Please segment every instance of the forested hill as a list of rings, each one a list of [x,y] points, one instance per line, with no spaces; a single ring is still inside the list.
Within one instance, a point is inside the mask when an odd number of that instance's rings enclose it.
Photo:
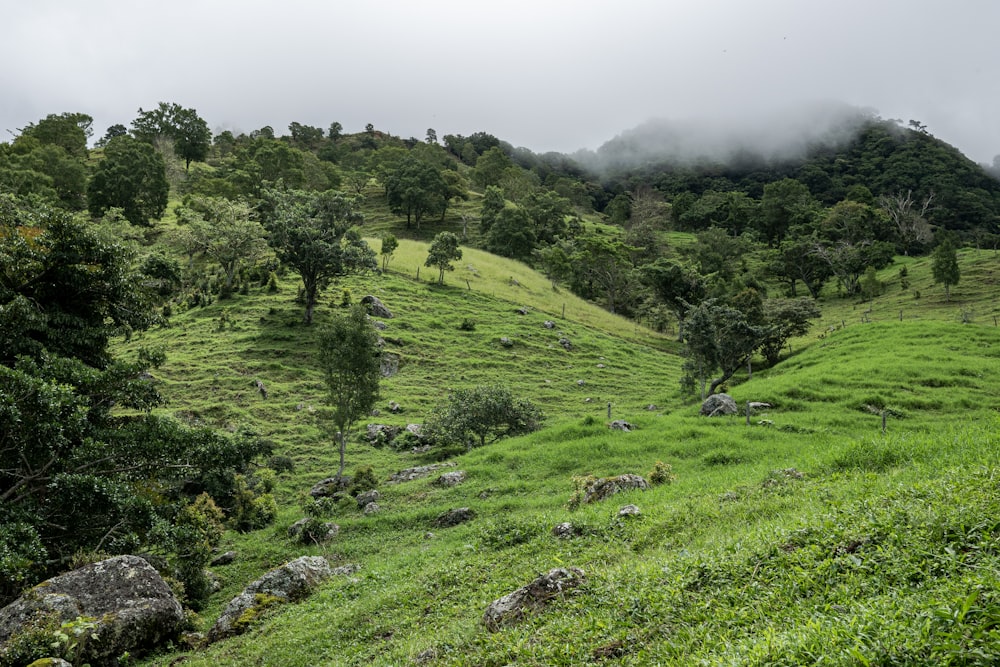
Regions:
[[[875,198],[911,191],[915,199],[923,201],[934,195],[927,217],[933,225],[969,234],[980,229],[996,232],[1000,210],[1000,180],[952,146],[933,136],[916,120],[905,126],[896,121],[860,114],[829,123],[809,136],[778,136],[761,129],[767,137],[725,137],[721,130],[709,133],[700,128],[649,123],[617,136],[593,153],[579,153],[574,156],[611,192],[634,191],[639,185],[651,185],[669,199],[688,193],[699,197],[708,192],[740,191],[759,200],[766,184],[791,177],[807,186],[814,197],[827,207],[847,198],[853,186],[865,186]]]

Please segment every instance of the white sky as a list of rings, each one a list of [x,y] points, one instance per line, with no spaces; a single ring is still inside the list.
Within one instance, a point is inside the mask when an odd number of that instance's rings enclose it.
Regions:
[[[593,149],[622,131],[655,117],[688,120],[709,116],[725,120],[827,100],[872,108],[884,118],[919,119],[933,133],[981,163],[1000,153],[1000,1],[994,0],[519,0],[131,0],[0,0],[0,142],[13,138],[9,132],[52,113],[83,112],[95,117],[95,139],[114,122],[129,125],[140,107],[150,109],[161,100],[195,108],[212,128],[247,132],[269,124],[282,135],[291,121],[327,128],[333,120],[355,133],[369,123],[392,134],[422,138],[431,127],[441,136],[485,131],[536,152]]]

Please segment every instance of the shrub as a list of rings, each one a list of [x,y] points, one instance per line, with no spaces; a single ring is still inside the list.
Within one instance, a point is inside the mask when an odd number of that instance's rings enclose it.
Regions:
[[[269,457],[267,466],[277,473],[289,473],[294,472],[295,467],[293,459],[287,456],[281,455]]]
[[[237,476],[237,487],[233,495],[233,505],[229,519],[230,526],[241,532],[246,532],[262,528],[274,521],[277,514],[277,504],[272,494],[266,493],[258,496],[249,488],[245,479],[241,476]]]
[[[475,321],[470,318],[464,318],[460,324],[458,328],[462,331],[468,331],[470,332],[476,330],[476,325]]]
[[[205,573],[205,567],[209,561],[213,550],[218,544],[223,533],[224,514],[208,494],[202,493],[192,502],[180,510],[175,520],[172,535],[173,548],[176,554],[176,574],[184,589],[186,600],[194,609],[211,594],[211,584]]]
[[[670,464],[666,464],[661,461],[657,461],[652,470],[648,475],[648,480],[652,485],[669,484],[676,480],[676,476],[672,472],[672,468]]]
[[[424,432],[436,442],[444,445],[462,444],[471,449],[475,445],[483,446],[504,437],[524,434],[539,430],[544,417],[540,409],[528,400],[515,398],[504,385],[480,385],[470,389],[456,390],[449,398],[447,402],[434,410],[424,427]]]
[[[356,470],[352,478],[352,483],[348,491],[351,496],[355,496],[366,491],[377,488],[378,482],[373,470],[370,466],[365,466]]]

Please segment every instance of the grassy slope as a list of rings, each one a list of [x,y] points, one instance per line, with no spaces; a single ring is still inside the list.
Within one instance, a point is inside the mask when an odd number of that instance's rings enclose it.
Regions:
[[[346,282],[354,294],[375,293],[396,313],[384,335],[403,361],[401,373],[384,384],[385,401],[398,400],[407,411],[384,421],[415,421],[451,387],[500,378],[544,405],[553,425],[538,434],[496,444],[454,459],[470,478],[458,488],[441,489],[424,480],[382,487],[384,512],[368,518],[346,504],[334,514],[343,531],[329,547],[301,547],[284,538],[284,528],[302,515],[296,500],[311,483],[335,470],[335,454],[323,429],[322,385],[311,366],[310,331],[299,324],[291,279],[277,296],[257,294],[177,315],[172,325],[131,344],[165,344],[172,360],[158,372],[175,412],[221,425],[253,422],[299,465],[279,486],[281,513],[277,525],[250,535],[227,535],[227,544],[241,553],[236,563],[216,569],[225,586],[201,616],[209,625],[227,599],[269,567],[304,553],[324,553],[336,562],[361,562],[361,572],[332,581],[309,600],[276,611],[257,630],[193,655],[187,664],[407,664],[425,650],[432,664],[693,664],[802,664],[823,655],[836,664],[940,663],[975,646],[996,646],[998,535],[996,386],[1000,385],[1000,333],[988,319],[998,311],[990,282],[996,257],[988,253],[963,253],[963,281],[949,305],[931,295],[927,266],[911,264],[913,314],[900,323],[891,291],[872,307],[871,324],[856,325],[853,303],[832,302],[823,325],[848,327],[797,341],[792,359],[731,389],[736,400],[769,400],[775,407],[746,426],[742,418],[706,421],[674,395],[679,364],[666,342],[557,293],[521,266],[468,252],[443,289],[399,274]],[[558,564],[579,566],[588,574],[588,584],[546,612],[492,635],[478,624],[487,603]],[[646,474],[658,459],[672,464],[676,483],[570,512],[566,507],[576,475]],[[380,477],[423,460],[354,444],[348,465],[373,465]],[[437,530],[430,523],[441,511],[470,505],[479,517],[468,525]],[[608,431],[603,423],[606,402],[640,428],[629,434]],[[406,242],[391,266],[407,273],[420,262],[421,247]],[[581,529],[580,537],[561,542],[549,534],[554,523],[569,520]],[[617,508],[628,501],[641,505],[644,517],[628,523],[616,518]],[[892,410],[885,436],[878,417],[861,408],[871,403]],[[252,393],[255,376],[269,383],[267,402]],[[556,344],[559,331],[574,341],[569,353]],[[477,321],[474,333],[456,329],[465,317]],[[980,324],[956,323],[963,308]],[[521,304],[533,308],[527,317],[513,314]],[[498,345],[501,335],[515,340],[512,349]],[[167,665],[177,654],[151,660]]]

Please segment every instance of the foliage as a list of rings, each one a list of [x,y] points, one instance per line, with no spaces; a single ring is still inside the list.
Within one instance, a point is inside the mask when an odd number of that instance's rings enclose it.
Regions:
[[[353,271],[375,270],[374,257],[362,252],[368,245],[358,237],[345,248],[344,238],[350,227],[362,221],[353,199],[335,191],[317,193],[293,190],[284,191],[270,190],[267,194],[270,209],[264,221],[269,233],[268,241],[282,262],[299,272],[305,289],[305,322],[310,325],[320,292],[335,278]],[[352,245],[357,252],[349,252]]]
[[[435,267],[439,269],[438,285],[444,285],[444,272],[454,270],[452,262],[462,258],[462,251],[459,245],[459,238],[452,232],[440,232],[433,239],[424,265],[428,267]]]
[[[162,216],[166,208],[169,190],[164,159],[150,145],[126,135],[112,138],[105,148],[104,157],[98,164],[87,190],[89,212],[95,217],[99,217],[110,208],[120,208],[128,221],[135,225],[148,225],[151,220]]]
[[[946,300],[950,302],[950,287],[959,283],[961,275],[957,260],[957,252],[950,236],[946,236],[935,248],[932,258],[932,272],[935,284],[944,284],[946,292]]]
[[[211,594],[211,584],[205,574],[205,568],[211,559],[213,551],[223,536],[224,513],[207,493],[202,493],[178,512],[172,528],[171,545],[175,552],[177,578],[183,584],[186,602],[195,609]]]
[[[252,266],[267,247],[264,237],[266,232],[263,226],[253,218],[253,212],[247,204],[213,197],[198,197],[191,201],[188,207],[179,211],[177,215],[187,223],[187,245],[189,249],[202,253],[219,263],[225,276],[225,292],[232,292],[235,277],[241,270]]]
[[[191,162],[204,160],[208,153],[212,140],[212,135],[205,120],[199,117],[195,109],[182,107],[176,103],[160,102],[155,110],[143,111],[140,107],[138,116],[132,123],[132,130],[135,137],[152,144],[159,138],[166,138],[172,140],[175,153],[185,161],[185,169],[189,170]]]
[[[407,228],[413,223],[419,231],[424,215],[430,212],[443,211],[446,207],[451,194],[441,172],[441,168],[437,165],[413,155],[406,155],[398,166],[388,171],[384,183],[389,207],[392,212],[401,215],[405,214]]]
[[[435,409],[425,424],[425,431],[433,441],[443,444],[462,444],[471,449],[476,445],[482,446],[505,437],[529,433],[539,429],[544,418],[540,410],[530,400],[515,398],[507,386],[494,384],[453,391],[446,402]]]
[[[778,362],[781,352],[792,338],[807,334],[811,326],[811,321],[819,317],[821,313],[818,304],[812,298],[800,298],[796,299],[767,299],[763,306],[764,315],[763,319],[767,327],[766,333],[759,347],[761,353],[772,367]]]
[[[676,481],[676,475],[672,472],[672,468],[670,464],[663,463],[662,461],[657,461],[648,475],[648,482],[653,485],[670,484]]]
[[[347,435],[354,422],[362,416],[369,413],[379,396],[379,384],[381,377],[381,352],[378,336],[363,307],[356,304],[346,315],[334,318],[320,334],[319,347],[319,362],[324,374],[329,401],[333,409],[333,422],[337,429],[340,454],[340,465],[337,476],[343,476]]]
[[[685,374],[681,384],[691,387],[701,382],[703,398],[705,394],[704,386],[707,379],[718,371],[718,375],[711,380],[707,393],[711,394],[738,370],[743,368],[769,332],[769,327],[758,323],[752,315],[742,310],[713,299],[709,299],[690,310],[684,322],[685,361],[684,368]]]
[[[395,236],[391,234],[387,234],[382,237],[381,242],[380,254],[382,258],[382,271],[385,272],[392,257],[399,244]]]

